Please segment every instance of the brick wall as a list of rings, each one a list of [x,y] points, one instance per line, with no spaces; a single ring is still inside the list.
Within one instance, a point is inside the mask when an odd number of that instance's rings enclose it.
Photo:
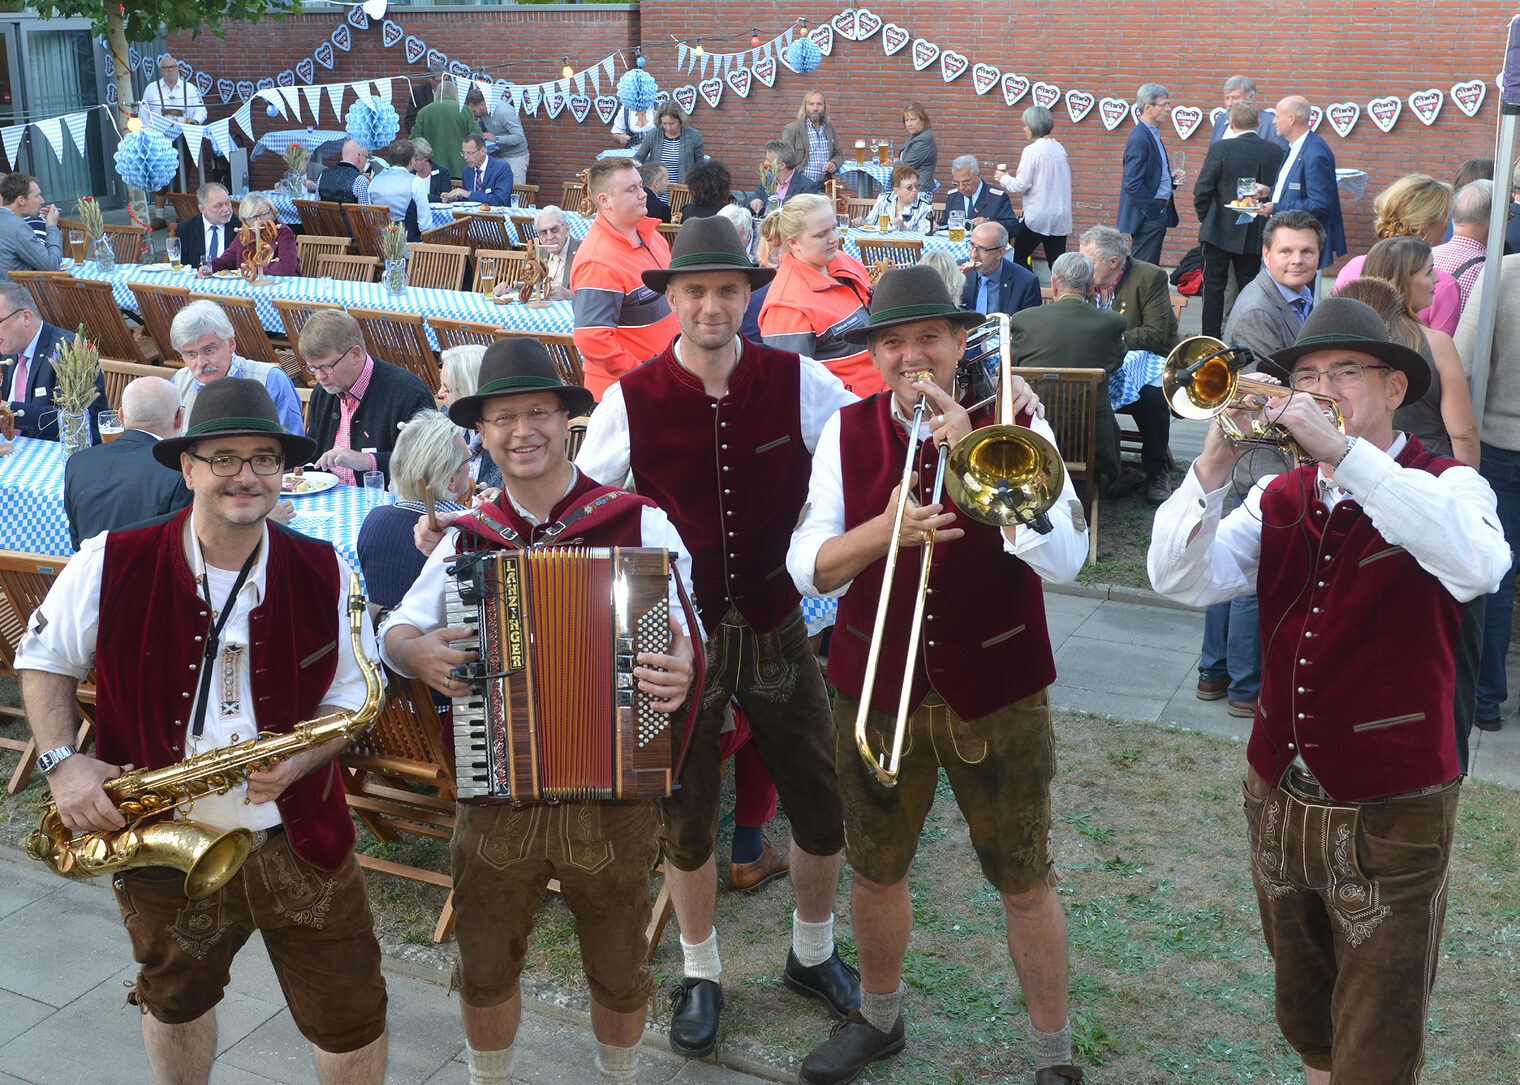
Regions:
[[[1264,33],[1241,24],[1239,3],[1098,0],[1076,5],[1042,0],[1000,6],[943,0],[931,5],[876,1],[875,13],[966,57],[1068,88],[1129,99],[1142,81],[1165,83],[1176,105],[1216,106],[1225,76],[1244,71],[1259,81],[1263,105],[1298,91],[1316,104],[1355,99],[1365,110],[1348,139],[1320,126],[1340,165],[1365,169],[1370,177],[1366,196],[1342,203],[1353,253],[1371,245],[1371,198],[1392,179],[1418,168],[1449,181],[1461,159],[1493,151],[1497,95],[1491,90],[1477,118],[1467,118],[1449,100],[1451,84],[1499,71],[1507,5],[1495,0],[1422,6],[1350,0],[1290,0],[1246,13],[1267,13],[1296,36],[1263,49]],[[836,41],[833,55],[806,78],[780,67],[773,89],[755,83],[747,100],[726,89],[718,111],[699,101],[692,121],[703,133],[709,153],[729,165],[739,183],[752,186],[759,146],[792,118],[805,91],[815,85],[828,94],[843,143],[875,135],[903,139],[898,110],[909,99],[924,102],[934,120],[944,181],[956,153],[973,152],[985,162],[1016,161],[1022,142],[1017,120],[1029,97],[1008,108],[996,89],[981,97],[972,92],[970,72],[946,86],[937,65],[915,72],[908,49],[886,58],[879,34],[865,42]],[[481,64],[505,63],[514,55],[552,58],[508,66],[505,77],[524,81],[554,77],[563,53],[578,67],[643,41],[650,71],[665,90],[697,78],[675,73],[672,35],[685,41],[704,35],[712,52],[745,49],[753,27],[767,40],[794,14],[818,23],[843,5],[739,6],[714,0],[643,0],[640,10],[469,8],[442,11],[391,10],[399,25],[446,53]],[[180,55],[216,74],[250,78],[290,66],[330,33],[341,13],[326,11],[259,26],[230,28],[227,44],[212,38],[172,43]],[[1054,107],[1056,132],[1072,160],[1076,229],[1115,218],[1121,154],[1129,123],[1106,132],[1095,110],[1074,126],[1061,103]],[[532,151],[532,180],[553,191],[608,143],[595,115],[578,125],[567,111],[557,119],[523,118]],[[1364,103],[1375,94],[1407,95],[1428,87],[1441,88],[1448,98],[1434,126],[1424,126],[1405,108],[1392,132],[1384,135],[1366,116]],[[355,34],[352,52],[337,54],[337,70],[318,79],[424,70],[406,65],[400,48],[384,49],[374,28]],[[1208,118],[1189,141],[1166,132],[1169,148],[1185,154],[1189,179],[1178,194],[1185,227],[1169,235],[1164,258],[1172,263],[1192,244],[1191,181],[1207,152]],[[256,116],[256,125],[284,124]]]

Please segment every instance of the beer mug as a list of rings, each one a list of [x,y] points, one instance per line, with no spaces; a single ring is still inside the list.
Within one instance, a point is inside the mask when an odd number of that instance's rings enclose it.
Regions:
[[[963,242],[966,236],[965,225],[965,217],[962,211],[957,210],[948,213],[947,222],[949,239],[955,243]]]
[[[891,227],[890,215],[885,209],[878,215],[878,227],[879,231],[884,232],[890,231]]]
[[[855,161],[858,166],[862,166],[865,164],[866,152],[866,141],[862,139],[855,140]]]

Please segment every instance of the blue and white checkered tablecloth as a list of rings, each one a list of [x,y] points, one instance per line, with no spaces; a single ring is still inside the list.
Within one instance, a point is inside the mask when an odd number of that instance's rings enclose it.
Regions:
[[[834,598],[821,599],[817,598],[803,597],[801,601],[801,609],[807,625],[807,632],[810,637],[817,635],[825,629],[835,624],[838,608],[838,600]]]
[[[257,157],[266,150],[281,154],[292,144],[299,144],[312,151],[330,142],[342,142],[348,139],[347,132],[342,130],[319,130],[310,127],[303,129],[294,129],[268,132],[255,143],[249,158]]]
[[[866,173],[883,189],[889,188],[891,174],[896,165],[895,161],[886,165],[881,165],[873,161],[862,165],[858,164],[847,154],[846,160],[839,170],[841,177],[846,174],[857,173]]]
[[[933,249],[943,249],[949,251],[958,262],[965,262],[969,257],[969,245],[967,241],[953,242],[943,233],[927,235],[903,231],[888,231],[884,233],[875,231],[864,231],[853,228],[843,233],[841,249],[859,261],[860,257],[859,241],[891,240],[898,241],[911,240],[924,242],[924,252]]]
[[[1117,410],[1136,401],[1142,388],[1158,379],[1164,367],[1165,358],[1152,352],[1141,350],[1127,351],[1123,364],[1110,376],[1109,389],[1112,409]]]
[[[599,160],[611,157],[631,157],[638,151],[637,147],[630,148],[609,148],[598,153],[596,157]]]

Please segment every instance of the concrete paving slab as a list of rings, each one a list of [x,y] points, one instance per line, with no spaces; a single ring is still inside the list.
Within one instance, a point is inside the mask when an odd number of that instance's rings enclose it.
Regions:
[[[1144,698],[1098,690],[1091,690],[1053,684],[1050,688],[1050,698],[1052,706],[1059,709],[1153,722],[1167,703],[1163,697]]]
[[[1119,641],[1072,636],[1055,651],[1055,660],[1059,684],[1067,687],[1100,691],[1160,704],[1148,704],[1144,714],[1135,718],[1154,719],[1162,706],[1174,696],[1185,677],[1195,671],[1197,653],[1163,649]]]
[[[0,990],[0,1050],[10,1040],[20,1035],[55,1012],[55,1008],[44,1003],[7,991]]]
[[[1045,601],[1047,624],[1051,644],[1056,646],[1068,637],[1100,607],[1104,600],[1094,598],[1045,592]]]
[[[1221,737],[1244,738],[1249,735],[1251,719],[1229,716],[1225,700],[1201,701],[1195,695],[1195,683],[1188,681],[1166,705],[1157,720],[1161,724],[1199,731]]]
[[[135,975],[136,965],[120,968],[0,1048],[0,1065],[23,1081],[59,1085],[99,1085],[104,1082],[133,1082],[153,1080],[141,1043],[139,1013],[135,1008],[123,1007],[125,982]],[[63,927],[65,944],[102,945],[97,943],[73,943],[73,926]]]
[[[8,863],[0,865],[0,920],[5,917],[55,891],[59,886],[59,879],[40,864],[35,864],[35,869]]]
[[[214,1065],[209,1081],[209,1085],[279,1085],[273,1079],[219,1062]]]
[[[85,890],[60,880],[61,888],[25,906],[0,921],[0,942],[7,950],[0,958],[0,987],[56,1007],[67,1005],[132,963],[129,946],[123,932],[113,896],[93,888]]]
[[[1500,732],[1484,732],[1474,728],[1470,740],[1470,771],[1474,776],[1515,788],[1520,788],[1520,724],[1511,715]]]
[[[1192,651],[1196,659],[1202,642],[1203,628],[1203,613],[1111,601],[1107,601],[1073,632],[1076,637],[1128,643],[1158,650]]]

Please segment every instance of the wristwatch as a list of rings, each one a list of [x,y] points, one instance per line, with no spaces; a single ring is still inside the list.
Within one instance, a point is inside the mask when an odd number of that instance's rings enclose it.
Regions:
[[[67,759],[80,751],[73,745],[66,745],[46,751],[39,756],[36,763],[37,768],[45,777],[53,771]]]

